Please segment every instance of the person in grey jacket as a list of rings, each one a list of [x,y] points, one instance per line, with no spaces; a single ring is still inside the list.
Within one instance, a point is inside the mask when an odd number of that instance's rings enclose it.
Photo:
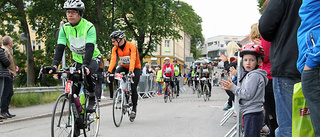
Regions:
[[[254,43],[248,43],[242,47],[241,52],[240,50],[240,55],[243,59],[243,68],[248,72],[244,76],[240,78],[239,82],[242,82],[241,86],[236,86],[229,78],[229,81],[224,80],[220,83],[224,86],[222,89],[228,90],[232,91],[235,95],[239,97],[240,111],[243,115],[244,133],[244,137],[260,137],[260,130],[262,129],[264,121],[263,107],[265,91],[265,86],[268,84],[267,73],[265,70],[259,69],[259,65],[261,65],[264,56],[264,52],[263,47]]]
[[[5,56],[4,49],[0,48],[0,63],[1,61],[0,66],[0,97],[1,99],[4,87],[4,80],[6,77],[10,77],[11,76],[8,69],[6,68],[9,67],[11,63],[10,62],[10,61],[6,55]],[[0,115],[0,122],[2,122],[1,118],[2,119],[6,119],[7,117]],[[0,43],[1,45],[2,47],[2,43]]]

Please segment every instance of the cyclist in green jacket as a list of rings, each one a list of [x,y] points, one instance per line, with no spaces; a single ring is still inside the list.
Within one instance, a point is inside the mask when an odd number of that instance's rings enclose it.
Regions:
[[[59,32],[59,38],[58,36],[56,51],[54,56],[53,63],[52,67],[47,68],[47,70],[50,70],[49,73],[56,71],[59,65],[63,55],[66,45],[72,52],[72,56],[73,62],[72,66],[78,69],[85,68],[86,73],[87,77],[86,77],[89,85],[87,89],[89,93],[89,103],[87,109],[88,112],[95,111],[96,106],[95,97],[95,91],[96,89],[94,79],[92,78],[92,74],[95,74],[99,67],[100,66],[101,56],[96,44],[96,31],[94,25],[90,22],[83,18],[82,18],[85,7],[84,3],[80,0],[67,0],[64,4],[63,8],[66,9],[66,14],[68,22],[63,25]],[[72,87],[73,93],[78,95],[80,91],[81,85],[75,84],[75,81]]]
[[[177,60],[175,58],[173,61],[174,73],[174,75],[176,79],[177,92],[177,96],[179,96],[179,90],[180,86],[179,88],[179,82],[181,74],[180,66],[181,65],[177,64]]]

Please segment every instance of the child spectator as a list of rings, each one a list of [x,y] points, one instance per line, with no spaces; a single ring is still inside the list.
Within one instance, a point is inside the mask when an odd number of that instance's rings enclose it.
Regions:
[[[243,67],[247,73],[242,77],[240,78],[241,86],[237,86],[229,79],[230,81],[222,80],[221,84],[224,86],[222,89],[231,91],[241,99],[239,100],[240,106],[239,105],[240,110],[243,115],[244,131],[244,137],[260,137],[260,132],[263,126],[264,121],[263,106],[265,90],[265,87],[268,81],[267,77],[267,73],[265,70],[259,69],[259,65],[261,65],[264,56],[264,52],[263,47],[254,43],[248,43],[242,47],[240,51],[240,55],[243,59]]]

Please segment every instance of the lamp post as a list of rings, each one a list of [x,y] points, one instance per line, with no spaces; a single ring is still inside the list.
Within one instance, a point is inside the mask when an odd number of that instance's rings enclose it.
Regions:
[[[27,60],[27,87],[29,87],[29,33],[26,34],[26,35],[23,33],[22,32],[20,39],[23,40],[27,40],[27,46],[26,50]]]
[[[178,0],[177,6],[178,8],[182,6],[181,5],[180,0]]]

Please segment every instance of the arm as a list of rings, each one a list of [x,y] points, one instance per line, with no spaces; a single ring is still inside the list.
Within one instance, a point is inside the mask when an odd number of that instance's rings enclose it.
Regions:
[[[260,82],[260,77],[259,75],[261,74],[250,74],[252,75],[247,75],[246,81],[246,85],[243,86],[245,87],[241,87],[234,85],[232,86],[230,90],[234,93],[234,94],[239,96],[239,98],[244,99],[249,99],[253,98],[256,93],[256,90],[257,92],[259,85],[260,87],[261,80]]]
[[[86,41],[85,49],[86,49],[85,57],[83,61],[84,66],[85,65],[89,65],[92,59],[92,58],[94,51],[96,40],[96,31],[94,26],[92,26],[89,30],[87,34]]]
[[[2,63],[5,68],[5,69],[10,66],[11,63],[7,56],[6,56],[4,51],[2,48],[0,51],[0,59]]]
[[[271,42],[269,42],[265,40],[262,38],[261,39],[261,45],[263,48],[265,52],[265,56],[263,62],[266,63],[269,61],[269,54]]]
[[[170,66],[170,67],[172,71],[171,72],[172,76],[174,76],[174,68],[172,63]]]
[[[117,52],[116,54],[117,50],[116,52],[116,47],[113,47],[112,49],[112,53],[110,62],[109,66],[108,71],[112,73],[113,71],[113,69],[115,66],[117,58]]]
[[[268,41],[272,41],[276,35],[275,35],[277,32],[280,24],[285,12],[287,4],[283,1],[285,0],[271,0],[268,4],[268,5],[264,11],[259,21],[259,31],[261,35],[264,39]]]
[[[137,57],[137,50],[136,45],[132,44],[130,48],[131,48],[130,63],[129,71],[132,71],[133,73],[134,70],[136,59],[140,59],[138,58]]]

